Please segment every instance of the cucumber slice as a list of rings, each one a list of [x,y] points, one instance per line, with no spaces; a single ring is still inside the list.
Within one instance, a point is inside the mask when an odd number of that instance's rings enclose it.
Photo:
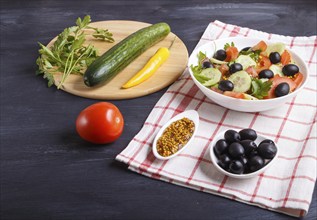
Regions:
[[[200,74],[201,75],[204,77],[208,78],[210,79],[202,83],[205,86],[211,86],[219,82],[221,78],[222,74],[221,73],[218,69],[214,68],[206,68],[208,69],[203,69]]]
[[[228,79],[229,80],[234,84],[234,88],[233,91],[236,92],[242,92],[242,93],[246,92],[250,89],[251,85],[251,78],[249,74],[245,71],[241,70],[243,71],[239,71],[231,75]]]
[[[214,58],[211,58],[209,59],[211,63],[220,64],[227,64],[228,62],[218,60]]]
[[[246,55],[240,55],[235,61],[236,63],[240,63],[242,65],[243,69],[244,70],[251,66],[256,66],[256,63],[250,56]]]
[[[277,74],[281,76],[285,76],[284,75],[282,71],[282,67],[278,65],[272,64],[274,65],[271,65],[269,69],[275,74],[273,75],[277,75]]]
[[[268,45],[266,50],[265,53],[266,56],[269,56],[271,52],[277,52],[281,55],[284,52],[285,48],[285,44],[281,43],[273,43]]]

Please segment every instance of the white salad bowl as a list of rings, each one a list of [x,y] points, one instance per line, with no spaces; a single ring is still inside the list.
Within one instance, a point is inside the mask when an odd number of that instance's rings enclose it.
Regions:
[[[197,111],[193,110],[187,110],[175,116],[171,119],[160,129],[155,138],[152,146],[152,150],[154,155],[157,159],[163,160],[167,160],[172,158],[176,156],[181,153],[184,149],[188,147],[194,138],[194,137],[197,132],[199,124],[199,115]],[[175,153],[167,157],[164,157],[159,154],[157,150],[157,142],[158,140],[162,135],[165,129],[174,122],[183,118],[187,118],[193,121],[195,126],[194,132],[193,133],[191,137],[185,145],[179,150]]]
[[[245,174],[236,174],[228,172],[218,165],[218,160],[215,154],[213,149],[218,140],[223,139],[224,139],[224,134],[226,131],[225,129],[225,131],[218,133],[214,139],[213,140],[210,146],[210,154],[211,160],[214,166],[218,171],[227,176],[239,179],[246,179],[254,177],[259,175],[262,173],[275,163],[278,158],[279,150],[279,148],[277,144],[275,142],[275,145],[277,149],[276,155],[264,166],[260,169],[254,172]],[[254,141],[257,145],[258,146],[263,140],[268,139],[267,137],[257,134],[257,139]]]
[[[308,70],[307,66],[301,57],[300,57],[290,49],[286,48],[291,54],[292,58],[298,67],[304,78],[302,83],[296,90],[289,94],[281,97],[271,99],[257,100],[247,100],[234,98],[227,96],[221,94],[211,90],[203,85],[195,78],[191,69],[191,65],[195,66],[198,65],[198,60],[197,56],[200,51],[206,54],[208,58],[211,58],[215,52],[219,49],[223,49],[225,44],[233,42],[240,52],[241,49],[255,45],[260,41],[260,39],[243,37],[231,37],[233,38],[228,38],[216,40],[207,43],[195,49],[189,58],[188,67],[190,75],[194,82],[203,93],[210,99],[216,103],[226,108],[238,111],[247,112],[257,112],[264,111],[276,108],[284,104],[289,101],[299,93],[304,87],[308,80]],[[268,41],[264,41],[269,44],[274,42]]]

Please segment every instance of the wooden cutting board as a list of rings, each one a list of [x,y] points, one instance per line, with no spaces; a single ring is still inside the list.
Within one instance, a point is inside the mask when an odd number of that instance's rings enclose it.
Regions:
[[[84,84],[82,76],[74,75],[69,76],[61,89],[67,92],[78,96],[95,99],[108,100],[129,99],[147,95],[155,92],[173,83],[182,73],[186,67],[188,60],[188,52],[186,47],[182,41],[176,35],[171,32],[165,39],[150,48],[146,51],[115,77],[110,81],[105,84],[92,88],[88,87]],[[116,43],[109,43],[94,39],[93,37],[87,36],[86,43],[94,45],[101,54],[108,50],[117,43],[136,31],[151,24],[136,21],[118,20],[114,20],[110,21],[103,21],[91,23],[90,26],[107,29],[112,32]],[[128,89],[121,89],[121,86],[126,82],[143,67],[146,63],[155,53],[160,47],[169,47],[174,39],[175,37],[175,41],[173,45],[170,49],[170,56],[168,59],[151,78],[139,85]],[[54,74],[55,84],[58,85],[61,79],[61,73]],[[56,38],[54,38],[47,46],[51,46]]]

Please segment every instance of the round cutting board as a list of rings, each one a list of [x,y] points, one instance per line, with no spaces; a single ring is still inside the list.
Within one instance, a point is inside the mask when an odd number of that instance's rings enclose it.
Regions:
[[[64,83],[61,89],[72,94],[82,97],[105,100],[103,99],[113,100],[134,98],[147,95],[155,92],[173,83],[182,73],[186,67],[188,60],[188,52],[186,47],[182,41],[176,35],[171,32],[166,38],[153,46],[143,53],[110,81],[99,86],[95,87],[88,87],[84,84],[82,76],[71,74]],[[89,36],[87,36],[85,44],[92,44],[97,48],[100,55],[125,38],[140,29],[148,26],[152,24],[142,22],[121,20],[113,20],[111,21],[103,21],[91,23],[90,26],[107,29],[112,33],[115,40],[115,43],[107,43]],[[146,63],[155,53],[160,47],[169,47],[175,38],[175,40],[170,50],[170,56],[164,64],[146,81],[134,87],[127,89],[122,89],[121,86],[125,83],[143,67]],[[55,84],[58,85],[61,79],[61,73],[54,74]],[[56,39],[55,37],[48,45],[49,48]]]

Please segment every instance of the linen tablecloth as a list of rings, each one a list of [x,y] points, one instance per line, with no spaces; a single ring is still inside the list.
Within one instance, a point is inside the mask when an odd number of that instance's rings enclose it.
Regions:
[[[316,140],[316,113],[317,73],[316,69],[317,63],[316,55],[317,41],[317,36],[305,37],[294,37],[277,35],[223,23],[219,21],[214,21],[209,24],[199,42],[197,46],[219,38],[240,36],[257,38],[267,40],[282,42],[304,59],[308,66],[310,78],[303,91],[285,105],[273,110],[255,113],[246,113],[229,110],[218,105],[211,101],[199,90],[190,77],[187,68],[183,74],[166,92],[157,103],[146,120],[143,127],[124,150],[115,159],[129,165],[129,169],[146,176],[209,193],[225,197],[242,202],[294,216],[304,216],[308,211],[311,201],[316,178],[316,163],[317,159]],[[214,168],[209,155],[210,144],[217,133],[231,128],[236,129],[251,128],[275,141],[280,149],[278,160],[262,174],[254,178],[241,180],[228,177],[223,175]],[[190,146],[179,155],[171,160],[163,161],[156,159],[151,151],[152,143],[159,129],[171,118],[177,114],[190,109],[197,110],[200,116],[200,124],[198,132]]]

